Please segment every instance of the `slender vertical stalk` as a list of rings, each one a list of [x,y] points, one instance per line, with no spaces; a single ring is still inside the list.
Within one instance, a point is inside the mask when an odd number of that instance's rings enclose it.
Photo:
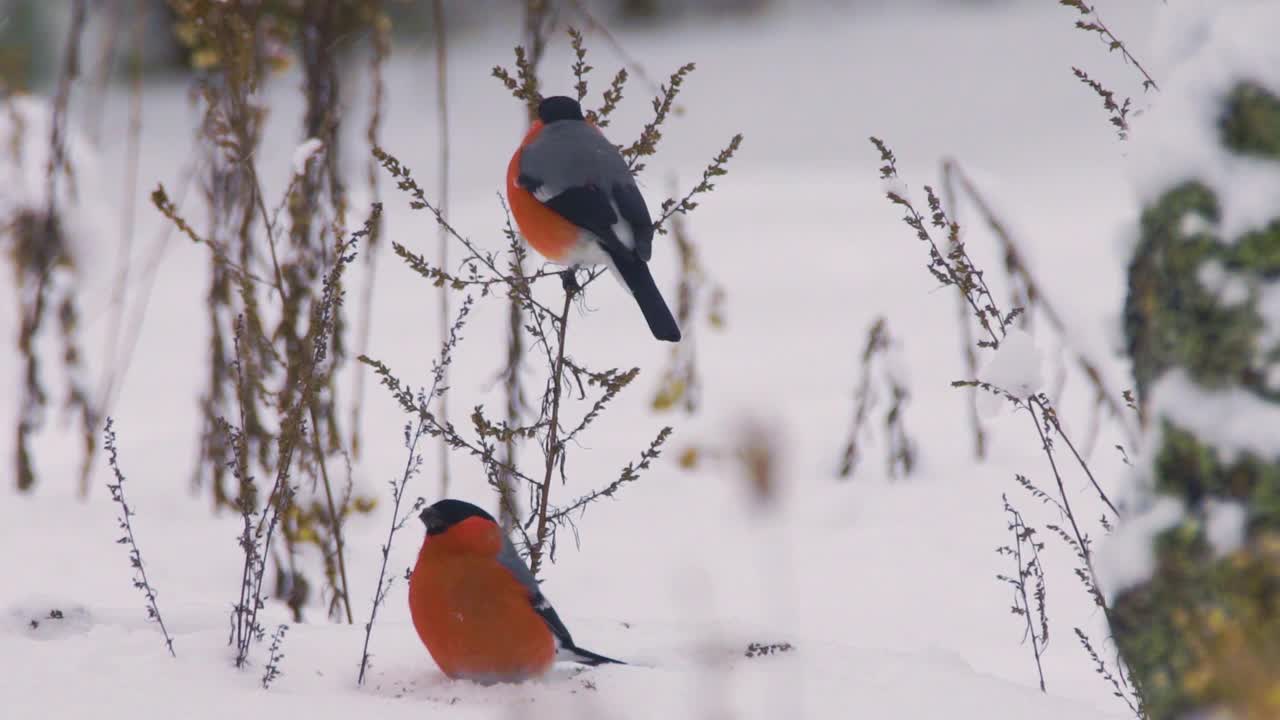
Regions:
[[[372,59],[370,64],[371,88],[370,106],[371,113],[366,130],[366,139],[371,149],[378,147],[385,93],[384,65],[390,52],[390,22],[385,13],[382,0],[370,0],[372,13],[371,26]],[[370,234],[365,262],[366,271],[360,307],[361,316],[357,334],[358,356],[367,354],[372,323],[373,295],[377,265],[375,252],[380,236],[380,222]],[[360,418],[364,401],[365,373],[356,373],[352,395],[350,447],[353,458],[358,459],[361,453],[360,430]],[[371,155],[367,171],[367,177],[373,202],[380,203],[379,164]]]
[[[353,625],[349,587],[345,565],[345,547],[342,530],[342,519],[336,507],[318,428],[319,424],[314,404],[310,409],[312,435],[325,493],[327,506],[334,535],[337,565],[341,582],[339,596],[343,603],[347,622]]]
[[[964,297],[957,297],[958,326],[960,330],[962,355],[965,363],[965,372],[968,377],[977,377],[978,367],[974,335],[968,319],[968,310]],[[975,460],[984,460],[986,456],[986,437],[978,407],[978,393],[968,393],[967,408],[972,434]],[[946,207],[950,209],[951,217],[958,222],[959,209],[954,180],[954,165],[948,160],[942,164],[943,189]],[[950,248],[953,252],[957,249],[954,241]]]
[[[449,198],[450,140],[448,116],[447,61],[447,38],[443,0],[433,0],[433,22],[435,30],[437,77],[437,108],[439,135],[439,207],[441,212],[447,214]],[[450,332],[450,317],[449,288],[442,284],[439,289],[439,316],[441,343],[447,343]],[[449,464],[449,450],[447,444],[442,442],[439,449],[439,465],[441,496],[448,496],[450,483]],[[449,237],[446,229],[441,224],[438,228],[438,266],[443,269],[449,268]],[[449,422],[447,368],[443,384],[443,391],[439,398],[440,417],[444,423]]]
[[[532,573],[536,576],[540,568],[547,534],[547,518],[549,497],[553,474],[561,456],[563,448],[559,436],[559,415],[562,393],[562,379],[566,341],[567,325],[571,302],[577,290],[576,283],[566,280],[564,304],[559,318],[557,334],[557,352],[553,370],[551,396],[551,412],[545,447],[545,471],[539,494],[537,513],[538,518],[534,544],[530,551],[530,565]],[[565,273],[572,273],[576,271],[572,268]]]
[[[133,0],[133,20],[130,37],[131,51],[129,63],[131,93],[129,127],[126,152],[126,162],[122,204],[120,241],[116,279],[110,299],[111,313],[110,328],[106,338],[105,367],[99,406],[104,412],[108,410],[121,375],[126,371],[127,363],[117,362],[117,349],[121,338],[125,312],[125,293],[129,285],[135,225],[135,209],[142,124],[142,59],[141,52],[144,35],[143,25],[145,18],[141,0]]]

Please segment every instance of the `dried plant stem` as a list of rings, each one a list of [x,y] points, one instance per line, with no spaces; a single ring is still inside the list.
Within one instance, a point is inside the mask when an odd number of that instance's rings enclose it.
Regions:
[[[1125,421],[1128,415],[1119,401],[1120,393],[1114,392],[1106,384],[1099,364],[1075,347],[1065,322],[1033,274],[1014,236],[989,203],[984,195],[956,161],[949,159],[943,162],[942,171],[945,185],[951,186],[953,177],[972,202],[1001,246],[1009,272],[1017,277],[1025,286],[1028,299],[1040,308],[1052,327],[1071,347],[1076,363],[1095,392],[1096,402],[1104,406],[1113,417],[1120,421],[1128,443],[1134,445],[1138,443],[1133,428]],[[975,368],[969,368],[976,376]]]
[[[63,236],[57,204],[59,180],[66,186],[68,196],[74,196],[74,177],[66,156],[66,139],[71,90],[80,73],[79,53],[87,16],[87,0],[76,0],[73,5],[63,58],[49,120],[49,153],[45,176],[46,204],[43,217],[37,218],[25,232],[37,237],[35,250],[18,250],[17,257],[19,303],[22,307],[18,346],[24,356],[26,376],[21,394],[20,418],[17,424],[17,487],[19,491],[29,490],[36,482],[29,445],[30,436],[41,423],[40,410],[48,400],[40,382],[37,356],[31,342],[39,330],[49,306],[55,303],[64,346],[62,353],[70,387],[67,406],[78,409],[83,419],[84,455],[78,480],[78,493],[83,499],[89,492],[89,475],[96,446],[96,415],[77,375],[80,368],[79,351],[75,337],[78,312],[76,307],[74,287],[65,289],[59,302],[52,274],[57,265],[73,265],[73,258]],[[25,294],[23,264],[32,264],[34,285],[29,296]],[[21,257],[29,252],[37,257],[26,260]]]
[[[417,427],[410,435],[409,424],[405,428],[405,446],[408,451],[405,467],[400,479],[391,482],[393,501],[391,520],[386,541],[381,547],[382,558],[378,581],[368,621],[365,625],[365,634],[358,677],[358,685],[363,685],[371,657],[368,650],[373,626],[380,606],[384,603],[393,579],[385,577],[394,535],[404,526],[411,514],[426,504],[421,497],[417,500],[409,514],[401,518],[400,509],[409,480],[416,474],[422,460],[416,449],[423,436],[430,434],[430,426],[437,422],[429,411],[431,401],[441,396],[448,366],[452,363],[453,353],[461,339],[460,334],[471,311],[472,299],[469,295],[463,302],[457,317],[449,328],[441,349],[441,353],[433,368],[433,380],[430,390],[421,394],[417,400],[416,407],[405,407],[415,411],[417,416]],[[412,397],[402,397],[408,401],[412,404]]]
[[[373,14],[371,40],[373,50],[370,66],[371,96],[369,102],[371,112],[366,131],[366,139],[371,150],[379,145],[385,93],[384,65],[391,49],[390,22],[382,6],[382,0],[375,0],[372,6]],[[367,355],[371,330],[374,292],[377,266],[375,250],[381,235],[381,222],[373,228],[369,238],[365,264],[365,273],[356,343],[357,355]],[[352,456],[359,459],[361,451],[359,421],[364,403],[365,373],[357,372],[354,379],[352,396],[350,445]],[[373,202],[380,203],[380,166],[377,159],[371,155],[367,167],[367,178]]]
[[[284,637],[288,630],[289,626],[281,623],[273,633],[268,652],[269,657],[264,669],[264,674],[260,682],[264,690],[269,689],[271,684],[283,674],[280,665],[285,656],[282,650]]]
[[[403,524],[399,516],[399,507],[404,499],[404,491],[415,470],[417,453],[417,444],[425,433],[427,420],[421,416],[408,444],[408,458],[404,463],[404,473],[396,486],[392,486],[392,523],[387,531],[387,540],[380,549],[383,554],[383,563],[378,570],[378,588],[374,593],[374,605],[369,612],[369,620],[365,625],[365,645],[360,652],[360,673],[356,677],[356,685],[365,685],[365,674],[369,669],[369,642],[374,632],[374,624],[378,617],[378,610],[387,598],[390,582],[387,578],[387,566],[392,550],[392,541]]]
[[[1132,65],[1140,72],[1144,79],[1143,88],[1159,91],[1159,87],[1154,79],[1125,45],[1106,25],[1097,11],[1095,6],[1089,5],[1083,0],[1059,0],[1059,4],[1077,9],[1081,14],[1091,17],[1091,21],[1077,20],[1076,27],[1087,32],[1097,33],[1102,41],[1107,45],[1109,51],[1120,51],[1125,61]]]
[[[99,0],[99,5],[109,5],[105,27],[101,34],[103,41],[96,61],[92,63],[93,77],[87,93],[85,120],[83,125],[86,135],[95,146],[101,146],[102,126],[106,115],[104,111],[107,89],[114,63],[120,31],[126,14],[125,8],[132,0]],[[135,18],[140,17],[136,5],[134,11]]]
[[[126,501],[124,490],[125,477],[118,464],[118,453],[112,418],[108,418],[104,430],[104,445],[107,455],[109,466],[116,482],[107,484],[113,501],[121,506],[121,514],[118,520],[119,527],[126,534],[117,541],[130,547],[129,557],[131,566],[136,572],[133,582],[134,586],[142,591],[146,599],[148,619],[155,619],[162,632],[170,657],[176,657],[173,644],[173,639],[167,630],[159,610],[156,599],[157,594],[147,576],[140,552],[135,537],[130,518],[135,514]]]
[[[1096,602],[1102,609],[1110,625],[1110,611],[1099,589],[1091,551],[1088,541],[1078,525],[1076,516],[1071,507],[1068,494],[1052,451],[1052,443],[1031,407],[1031,401],[1035,401],[1037,407],[1044,408],[1035,397],[1026,405],[1041,440],[1042,448],[1051,468],[1058,490],[1061,508],[1071,527],[1080,558],[1088,575],[1087,584]]]
[[[136,213],[135,208],[140,156],[142,121],[142,49],[145,15],[142,10],[142,0],[133,0],[134,19],[131,30],[130,88],[130,113],[121,219],[121,232],[115,283],[110,300],[111,319],[106,341],[104,376],[100,384],[102,389],[98,405],[104,412],[108,410],[116,384],[127,369],[127,362],[119,362],[116,356],[125,314],[125,294],[129,285]],[[121,9],[127,0],[120,0],[116,7]]]
[[[1048,418],[1054,429],[1057,433],[1066,443],[1080,466],[1086,474],[1098,495],[1116,517],[1120,516],[1119,511],[1102,489],[1085,461],[1076,450],[1069,438],[1063,431],[1057,419],[1056,412],[1044,401],[1039,397],[1033,395],[1028,400],[1028,411],[1033,405],[1039,412],[1041,417]],[[1074,528],[1075,524],[1075,519],[1070,509],[1062,479],[1055,464],[1050,450],[1051,446],[1043,428],[1037,419],[1036,427],[1048,456],[1060,490],[1065,508]],[[1032,412],[1032,417],[1036,420],[1036,413]],[[1079,528],[1075,528],[1079,540]]]
[[[46,222],[52,225],[56,217],[56,186],[59,173],[66,169],[65,146],[65,132],[72,85],[79,75],[79,52],[87,14],[87,0],[74,0],[62,70],[59,75],[50,124],[50,152],[46,176],[47,194],[46,199],[48,204]]]
[[[572,276],[576,269],[570,268],[566,277],[564,303],[557,325],[557,348],[551,383],[551,411],[545,447],[545,471],[538,499],[537,522],[534,544],[530,551],[530,568],[535,577],[540,569],[547,532],[547,521],[549,497],[554,471],[562,456],[563,446],[559,439],[559,416],[562,393],[562,377],[564,370],[567,326],[571,302],[579,288]]]
[[[586,23],[588,28],[594,32],[599,33],[612,48],[628,69],[645,84],[648,91],[655,94],[659,92],[659,83],[655,82],[640,63],[622,47],[620,43],[603,22],[598,20],[582,0],[571,0],[572,7]]]
[[[509,427],[519,426],[524,397],[521,374],[523,358],[526,350],[524,333],[525,310],[518,292],[509,292],[507,318],[507,353],[503,373],[505,401],[505,418]],[[533,90],[538,87],[537,68],[545,52],[547,24],[550,3],[543,0],[526,0],[524,4],[524,40],[530,51],[528,67]],[[499,517],[504,530],[520,526],[514,485],[517,448],[516,439],[513,434],[503,441],[502,467],[498,472],[496,483],[500,498]],[[510,216],[508,212],[508,234],[512,242],[510,272],[513,277],[525,276],[524,257],[520,242],[510,224]],[[525,103],[526,123],[532,123],[536,118],[536,102],[530,101]],[[511,289],[516,287],[514,280],[504,281]]]
[[[369,649],[372,630],[380,607],[385,601],[392,580],[385,576],[394,534],[405,524],[400,517],[400,508],[408,481],[416,471],[417,447],[426,430],[426,415],[420,417],[407,445],[408,455],[402,476],[398,483],[393,483],[393,496],[392,519],[386,541],[380,548],[382,557],[377,586],[368,621],[365,625],[365,633],[357,682],[358,686],[364,684],[370,658]]]
[[[968,319],[969,311],[964,297],[956,297],[962,354],[965,363],[966,373],[968,377],[978,377],[978,364],[973,331]],[[982,460],[986,458],[986,436],[978,406],[977,393],[968,393],[967,410],[973,437],[975,459]],[[946,206],[952,209],[952,217],[956,218],[959,211],[952,175],[952,164],[947,160],[943,165],[943,190]],[[949,250],[954,252],[959,250],[953,245]]]
[[[1012,576],[1000,575],[996,576],[1012,587],[1015,593],[1013,613],[1022,617],[1025,624],[1024,638],[1030,641],[1037,670],[1041,692],[1047,692],[1042,659],[1048,640],[1048,619],[1045,608],[1046,600],[1045,582],[1039,552],[1043,544],[1035,540],[1035,530],[1026,524],[1022,516],[1010,503],[1007,496],[1002,495],[1005,511],[1010,517],[1008,528],[1015,538],[1013,544],[998,548],[997,552],[1010,556],[1014,560],[1016,572]],[[1030,579],[1035,582],[1032,596],[1028,594],[1027,584]],[[1036,601],[1035,606],[1030,602],[1033,596]],[[1036,616],[1039,620],[1039,629],[1037,629]]]
[[[342,527],[343,520],[336,508],[321,438],[319,434],[319,423],[315,407],[313,404],[310,408],[312,434],[315,456],[321,472],[321,477],[325,493],[327,506],[334,535],[336,559],[342,585],[339,596],[343,604],[348,624],[353,624],[353,620],[347,575],[345,564],[345,548]]]
[[[508,302],[508,341],[506,365],[504,371],[505,417],[508,425],[514,427],[519,425],[523,395],[523,391],[520,372],[525,348],[523,324],[523,309],[514,294]],[[499,491],[505,500],[499,510],[504,529],[518,525],[518,515],[511,473],[503,470],[498,479]],[[514,435],[503,442],[503,463],[514,467],[516,455],[516,443]],[[516,254],[512,260],[513,272],[518,274],[523,272],[522,259]]]
[[[435,33],[437,76],[437,119],[439,131],[439,165],[438,169],[439,205],[441,212],[447,214],[449,202],[450,138],[448,118],[447,54],[447,38],[443,0],[433,0],[433,22]],[[439,290],[439,321],[442,344],[448,342],[450,317],[449,288],[442,284]],[[450,478],[448,445],[442,442],[439,449],[439,471],[441,496],[449,495]],[[443,225],[438,225],[438,268],[449,268],[449,235]],[[446,374],[439,400],[439,414],[444,422],[448,423],[448,383]]]

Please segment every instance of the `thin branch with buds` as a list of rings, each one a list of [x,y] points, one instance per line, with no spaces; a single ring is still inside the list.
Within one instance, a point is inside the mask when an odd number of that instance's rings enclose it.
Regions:
[[[1040,690],[1045,693],[1046,689],[1042,660],[1049,638],[1049,628],[1046,608],[1047,594],[1044,573],[1039,554],[1045,544],[1035,539],[1036,530],[1026,524],[1022,516],[1010,503],[1006,495],[1001,494],[1005,512],[1009,517],[1008,528],[1014,538],[1013,544],[998,547],[996,553],[1010,557],[1015,563],[1015,574],[1011,576],[1002,574],[997,575],[997,579],[1011,586],[1014,593],[1014,602],[1011,608],[1012,613],[1021,617],[1025,621],[1024,641],[1029,641],[1038,673]],[[1032,588],[1029,596],[1028,582]]]
[[[104,444],[109,466],[116,482],[106,484],[113,502],[117,503],[122,511],[117,523],[124,534],[116,543],[129,546],[129,562],[135,573],[133,583],[134,587],[142,591],[146,600],[147,618],[157,623],[162,633],[166,647],[171,657],[176,657],[173,640],[164,623],[157,604],[157,594],[148,577],[134,533],[131,520],[134,514],[126,499],[124,491],[125,477],[119,466],[116,439],[113,427],[115,421],[109,417],[106,422],[104,433]]]

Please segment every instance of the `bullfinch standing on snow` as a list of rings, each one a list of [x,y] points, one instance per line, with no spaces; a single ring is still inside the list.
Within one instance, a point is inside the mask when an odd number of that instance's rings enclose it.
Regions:
[[[507,196],[514,217],[527,242],[548,260],[568,266],[605,264],[611,268],[633,295],[656,339],[678,342],[682,335],[646,264],[651,256],[654,228],[647,206],[622,154],[596,127],[585,120],[578,101],[557,95],[540,101],[537,117],[510,161],[507,174]]]
[[[409,582],[409,606],[416,630],[434,660],[448,677],[486,683],[519,681],[545,674],[558,659],[594,666],[618,661],[578,648],[561,620],[539,589],[532,574],[492,516],[470,503],[446,498],[428,507],[419,515],[426,527],[426,536]]]

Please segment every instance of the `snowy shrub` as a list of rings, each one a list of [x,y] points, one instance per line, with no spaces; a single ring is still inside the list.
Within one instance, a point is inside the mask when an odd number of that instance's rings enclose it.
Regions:
[[[1146,199],[1129,268],[1124,324],[1145,420],[1152,436],[1141,472],[1155,497],[1176,499],[1187,511],[1154,536],[1154,551],[1143,568],[1128,568],[1132,586],[1107,588],[1115,595],[1112,627],[1119,646],[1145,696],[1151,718],[1169,718],[1226,707],[1241,719],[1280,716],[1280,408],[1280,193],[1280,50],[1271,31],[1280,20],[1276,6],[1239,2],[1198,19],[1188,36],[1197,38],[1166,82],[1166,95],[1142,130],[1152,135],[1139,163]],[[1125,547],[1108,547],[1107,556],[1124,557]],[[1138,533],[1128,539],[1145,543],[1151,535]]]

